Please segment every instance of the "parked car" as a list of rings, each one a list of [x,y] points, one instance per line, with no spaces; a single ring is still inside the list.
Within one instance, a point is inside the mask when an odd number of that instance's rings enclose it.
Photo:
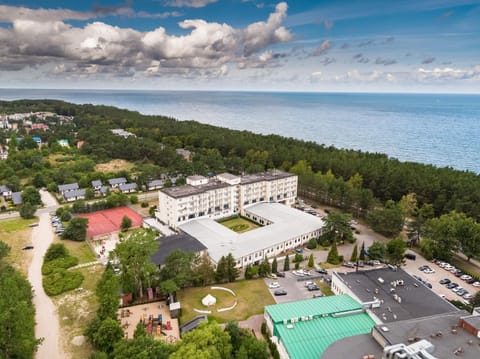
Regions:
[[[467,279],[466,282],[470,284],[472,284],[476,282],[476,279],[474,278],[469,278],[471,279]]]
[[[411,260],[416,260],[416,255],[412,253],[406,253],[404,256],[404,258]]]
[[[345,262],[344,261],[343,266],[350,268],[354,268],[355,266],[355,264],[351,262]]]
[[[275,290],[274,293],[275,296],[280,296],[287,295],[287,291],[283,290]]]
[[[439,281],[439,283],[443,285],[445,285],[451,283],[451,280],[447,278],[445,278]]]
[[[473,298],[474,296],[473,294],[469,293],[465,293],[463,296],[463,298],[468,300],[469,299]]]
[[[465,280],[471,279],[472,277],[466,274],[465,274],[461,276],[460,275],[460,279]]]
[[[328,271],[326,269],[320,268],[315,270],[317,271],[316,272],[320,273],[321,274],[328,274]]]
[[[426,270],[425,268],[424,273],[428,274],[432,274],[435,273],[435,270],[434,270],[430,268],[427,269]]]
[[[429,266],[427,265],[423,265],[418,268],[419,271],[423,271],[429,268]]]
[[[464,289],[461,289],[457,291],[456,294],[460,296],[464,296],[463,295],[468,293],[469,292]]]
[[[296,271],[298,270],[293,270],[292,273],[293,274],[297,276],[303,277],[304,275],[303,270],[300,270]]]
[[[277,272],[275,273],[277,277],[281,277],[284,278],[285,277],[285,273],[283,272]]]
[[[312,284],[307,287],[308,291],[317,291],[321,289],[314,283]]]
[[[29,227],[36,227],[40,224],[37,222],[29,224]]]
[[[27,245],[27,246],[22,247],[22,250],[31,250],[35,248],[31,245]]]
[[[277,279],[277,275],[275,273],[271,273],[267,275],[267,277],[273,279]]]
[[[280,284],[277,282],[272,282],[268,284],[268,287],[271,289],[280,288]]]
[[[445,286],[449,289],[452,289],[458,286],[458,284],[454,282],[452,282],[448,284]]]
[[[480,281],[475,281],[472,285],[475,287],[480,287]]]
[[[463,288],[459,286],[457,286],[451,289],[451,290],[456,293],[461,290],[463,290]]]
[[[294,251],[296,251],[296,253],[302,254],[303,253],[303,249],[302,248],[298,248]]]
[[[313,298],[319,298],[324,296],[323,293],[314,293],[313,296]]]

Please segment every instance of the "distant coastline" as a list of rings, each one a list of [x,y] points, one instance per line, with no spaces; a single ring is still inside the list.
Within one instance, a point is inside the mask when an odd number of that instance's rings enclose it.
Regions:
[[[312,141],[339,148],[349,148],[366,152],[383,153],[400,160],[418,162],[480,173],[480,163],[477,159],[480,152],[480,128],[477,123],[480,118],[480,95],[470,94],[325,93],[277,92],[168,91],[122,90],[80,90],[0,89],[0,100],[29,99],[59,99],[79,104],[87,103],[108,105],[138,111],[144,114],[169,116],[182,120],[193,120],[213,125],[265,134],[275,134]]]

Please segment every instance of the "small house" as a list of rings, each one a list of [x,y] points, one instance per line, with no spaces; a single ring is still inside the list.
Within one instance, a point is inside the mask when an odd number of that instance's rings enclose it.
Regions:
[[[147,189],[148,191],[160,189],[164,186],[164,181],[160,179],[156,179],[156,180],[149,181],[147,184]]]
[[[102,181],[100,180],[94,180],[90,182],[92,183],[91,184],[94,191],[100,191],[100,190],[103,185]]]
[[[7,187],[9,186],[4,185],[0,185],[0,195],[1,195],[6,199],[7,199],[11,198],[12,194],[12,191]]]
[[[64,193],[64,199],[68,202],[70,202],[78,200],[85,199],[86,190],[84,189],[75,189],[77,190],[68,191]]]
[[[23,192],[13,192],[12,195],[12,201],[14,206],[18,206],[23,204],[22,193]]]
[[[125,184],[127,183],[127,179],[123,177],[119,177],[121,178],[113,178],[108,180],[108,182],[112,189],[114,188],[118,188],[120,185]]]
[[[135,192],[137,189],[137,184],[135,183],[128,183],[124,184],[120,184],[119,187],[120,191],[123,193],[128,193]]]
[[[69,183],[71,184],[58,185],[58,192],[62,195],[64,195],[66,192],[78,190],[79,188],[78,183]]]

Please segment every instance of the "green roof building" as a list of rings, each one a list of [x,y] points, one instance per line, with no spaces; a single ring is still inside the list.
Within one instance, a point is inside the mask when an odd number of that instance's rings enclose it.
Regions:
[[[264,316],[268,327],[279,350],[281,358],[300,359],[317,359],[321,357],[323,352],[333,343],[344,338],[357,335],[370,333],[375,323],[363,309],[361,305],[348,295],[339,295],[266,306]]]

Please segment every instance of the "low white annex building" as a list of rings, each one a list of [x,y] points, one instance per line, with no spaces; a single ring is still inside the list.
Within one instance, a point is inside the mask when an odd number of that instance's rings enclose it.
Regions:
[[[209,218],[205,218],[187,222],[179,226],[180,230],[200,241],[207,249],[208,255],[214,263],[218,263],[221,257],[231,253],[236,260],[238,267],[244,267],[250,264],[258,264],[265,258],[271,258],[279,255],[285,251],[305,244],[312,238],[316,238],[321,235],[324,222],[319,218],[279,203],[260,203],[244,208],[244,216],[264,226],[244,233],[237,233]]]

